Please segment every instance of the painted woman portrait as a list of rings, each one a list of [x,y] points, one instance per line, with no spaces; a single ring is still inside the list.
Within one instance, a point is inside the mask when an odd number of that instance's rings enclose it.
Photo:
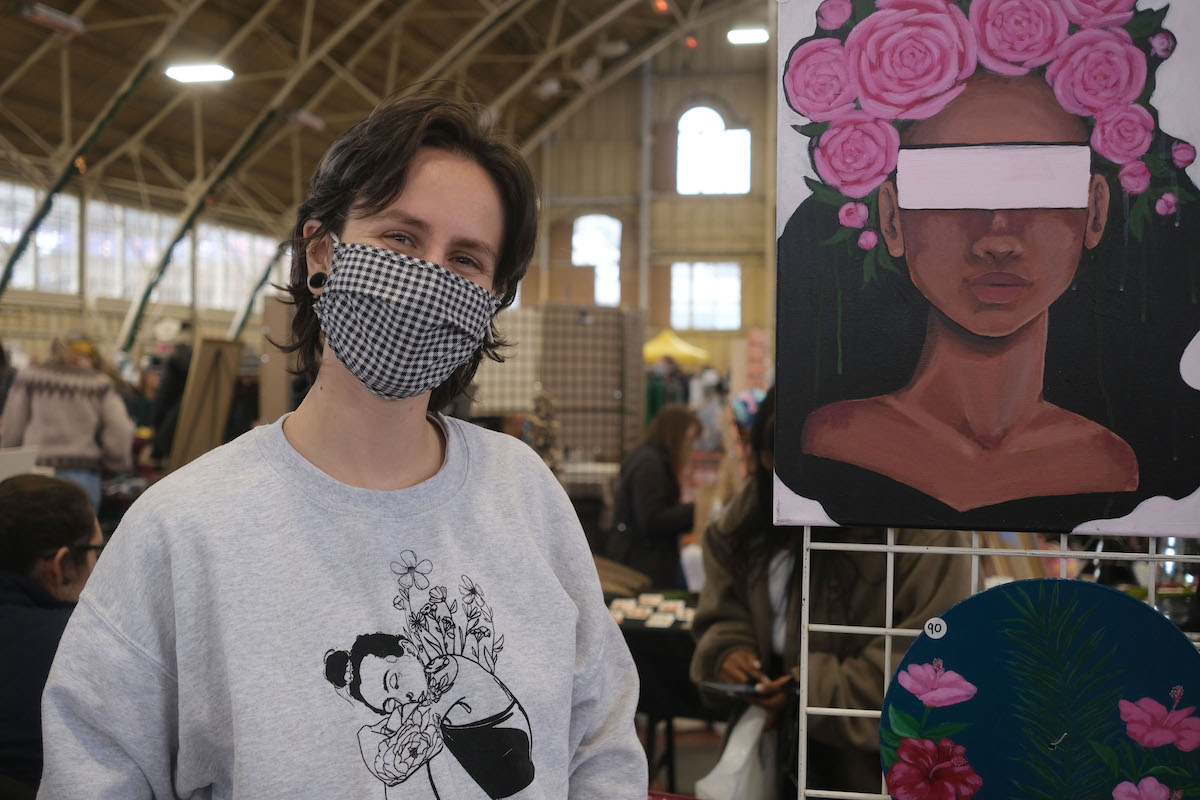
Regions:
[[[433,566],[406,550],[392,566],[400,587],[393,606],[404,615],[403,632],[360,634],[348,650],[329,650],[324,657],[324,676],[343,698],[366,707],[378,718],[358,731],[359,748],[366,768],[385,785],[386,800],[450,797],[507,798],[519,793],[533,782],[532,737],[528,716],[515,696],[494,673],[504,636],[494,637],[492,612],[479,586],[464,575],[459,589],[463,602],[450,598],[445,586],[431,586],[425,575]],[[443,775],[450,795],[439,794],[437,775]],[[477,794],[463,795],[463,786],[473,783]],[[428,590],[422,600],[415,592]]]
[[[788,191],[781,189],[779,256],[779,383],[777,512],[782,522],[1065,531],[1084,526],[1129,533],[1200,534],[1200,241],[1197,189],[1184,171],[1195,159],[1195,147],[1161,128],[1158,106],[1195,103],[1194,86],[1163,97],[1155,93],[1158,69],[1176,54],[1171,11],[1138,7],[1136,0],[827,0],[819,4],[794,1],[781,7],[781,32],[801,32],[782,65],[781,137],[807,138],[810,165],[780,161],[780,187],[805,183],[812,195],[786,210]]]

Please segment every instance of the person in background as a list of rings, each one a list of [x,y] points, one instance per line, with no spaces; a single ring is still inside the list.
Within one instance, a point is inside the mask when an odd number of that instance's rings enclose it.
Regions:
[[[42,769],[42,749],[40,697],[60,639],[82,590],[96,563],[104,542],[92,507],[84,491],[74,483],[37,475],[20,475],[0,482],[0,663],[5,664],[0,689],[0,776],[31,791],[38,785]]]
[[[751,443],[751,430],[755,416],[766,395],[764,390],[755,388],[740,391],[730,399],[725,411],[723,444],[725,455],[720,465],[714,490],[712,519],[718,518],[725,507],[754,473],[756,460]]]
[[[11,366],[7,352],[4,347],[2,342],[0,342],[0,419],[2,419],[4,411],[7,396],[12,383],[15,376],[16,370]]]
[[[163,364],[158,385],[150,411],[150,426],[154,431],[154,439],[151,454],[152,459],[159,461],[170,457],[192,356],[192,346],[191,341],[193,330],[191,322],[183,322],[173,350]]]
[[[691,530],[694,523],[694,504],[681,502],[681,480],[694,442],[700,431],[700,423],[694,412],[685,406],[672,404],[663,407],[652,422],[641,444],[629,455],[621,466],[619,484],[614,504],[614,528],[606,545],[605,556],[647,574],[656,588],[672,588],[680,585],[679,536]]]
[[[18,371],[9,394],[0,435],[0,447],[28,446],[39,448],[38,464],[54,468],[58,477],[75,482],[84,488],[94,508],[99,508],[101,497],[101,475],[104,470],[119,472],[131,469],[134,428],[119,394],[109,377],[94,367],[95,345],[83,334],[71,334],[52,343],[52,358],[43,365],[34,365]]]
[[[749,702],[767,709],[769,724],[783,723],[779,751],[783,776],[795,777],[797,714],[784,712],[788,705],[793,681],[799,678],[802,581],[799,568],[802,546],[801,528],[774,528],[771,513],[775,394],[771,389],[756,414],[750,437],[757,463],[754,476],[704,535],[706,579],[692,629],[698,642],[691,666],[691,679],[757,685],[758,696]],[[813,633],[809,644],[808,703],[812,707],[881,708],[885,675],[893,674],[904,654],[904,645],[893,647],[892,664],[885,664],[884,637]],[[886,561],[884,554],[815,551],[811,553],[810,621],[816,623],[884,627],[885,623]],[[881,777],[877,719],[810,717],[808,729],[808,788],[877,793]],[[894,628],[917,628],[970,594],[970,561],[961,557],[902,553],[895,556]],[[900,531],[898,543],[940,546],[965,543],[964,534],[941,531]],[[881,530],[869,528],[829,529],[826,539],[855,542],[882,542]],[[727,706],[738,716],[745,706],[702,689],[702,696],[711,706]]]

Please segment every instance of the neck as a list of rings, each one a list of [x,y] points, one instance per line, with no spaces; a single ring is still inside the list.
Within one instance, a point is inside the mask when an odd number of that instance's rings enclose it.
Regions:
[[[962,434],[986,448],[997,446],[1013,429],[1028,421],[1042,401],[1043,381],[1049,312],[1044,312],[1019,330],[1005,337],[984,337],[968,332],[936,309],[931,309],[922,356],[913,380],[901,394],[934,417],[948,423]]]
[[[363,387],[336,357],[326,351],[318,378],[297,410],[284,421],[284,435],[300,455],[331,477],[350,486],[376,490],[396,490],[414,486],[432,477],[438,472],[444,459],[444,445],[440,431],[427,417],[429,394],[394,401],[377,397]]]

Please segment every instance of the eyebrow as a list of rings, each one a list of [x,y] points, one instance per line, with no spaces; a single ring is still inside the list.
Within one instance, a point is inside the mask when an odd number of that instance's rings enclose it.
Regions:
[[[432,227],[422,219],[397,211],[384,211],[377,218],[386,222],[404,224],[418,229],[424,233],[428,233]],[[485,253],[498,262],[498,255],[489,244],[483,241],[472,237],[455,237],[451,240],[453,245],[469,249],[474,249]]]

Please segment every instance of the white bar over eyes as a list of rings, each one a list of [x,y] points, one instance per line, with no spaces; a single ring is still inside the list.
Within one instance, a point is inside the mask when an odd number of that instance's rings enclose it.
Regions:
[[[1085,145],[1015,145],[957,146],[901,149],[898,162],[897,185],[899,206],[907,210],[1004,209],[1081,209],[1087,207],[1091,172],[1091,148]]]

